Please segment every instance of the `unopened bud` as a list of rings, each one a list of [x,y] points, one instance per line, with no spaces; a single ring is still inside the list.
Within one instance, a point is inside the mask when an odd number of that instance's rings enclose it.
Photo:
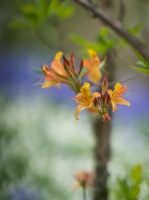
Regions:
[[[66,66],[70,66],[70,62],[63,54],[63,64],[68,65]]]
[[[104,95],[108,87],[108,80],[107,76],[105,76],[102,83],[102,94]]]
[[[101,92],[101,97],[100,97],[102,101],[103,103],[105,99],[105,98],[103,94]]]
[[[79,67],[78,76],[80,74],[83,68],[83,60],[81,60]]]
[[[107,108],[109,106],[111,102],[111,98],[110,95],[106,95],[108,96],[106,97],[104,103]]]
[[[74,53],[71,53],[70,58],[70,62],[73,69],[74,69]]]
[[[98,102],[99,97],[95,97],[93,101],[94,106],[97,107],[98,107],[98,104],[99,100]]]

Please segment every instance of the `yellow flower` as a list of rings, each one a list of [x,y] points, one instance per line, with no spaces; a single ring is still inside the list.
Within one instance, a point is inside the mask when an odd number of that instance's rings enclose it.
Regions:
[[[108,94],[110,95],[112,107],[113,107],[112,112],[114,112],[118,109],[117,108],[116,104],[120,104],[130,106],[130,102],[125,100],[122,95],[124,94],[127,88],[125,87],[127,86],[121,86],[120,82],[119,84],[118,82],[115,86],[115,87],[114,91],[113,91],[109,89],[107,91]]]
[[[86,82],[81,88],[80,91],[82,92],[80,93],[76,96],[75,96],[74,100],[79,104],[76,109],[75,116],[75,118],[78,120],[79,119],[78,116],[81,111],[85,109],[89,112],[92,113],[96,113],[100,108],[98,107],[98,103],[97,98],[101,96],[100,93],[96,92],[95,92],[91,94],[90,93],[90,84]]]
[[[60,81],[58,77],[52,72],[51,67],[45,66],[43,66],[41,67],[43,72],[45,76],[45,81],[46,82],[42,83],[42,88],[48,88],[55,85],[57,87],[59,87],[59,83]]]
[[[84,75],[89,74],[89,80],[93,82],[98,83],[101,78],[102,74],[101,75],[100,68],[104,65],[105,61],[105,58],[101,63],[98,57],[96,52],[94,50],[90,49],[88,49],[88,53],[90,56],[90,60],[83,60],[83,66],[87,68],[87,72],[85,73],[86,74]]]
[[[51,68],[57,73],[62,76],[67,77],[69,76],[65,70],[63,65],[60,60],[63,54],[63,52],[58,52],[55,56],[54,60],[51,65]]]
[[[62,52],[58,52],[55,56],[54,60],[51,65],[51,67],[49,66],[43,66],[41,67],[43,72],[45,76],[45,81],[46,82],[42,83],[42,88],[48,88],[55,85],[57,87],[59,87],[59,83],[64,83],[68,84],[69,83],[67,79],[69,75],[67,73],[64,68],[64,67],[61,62],[60,60],[63,54]]]

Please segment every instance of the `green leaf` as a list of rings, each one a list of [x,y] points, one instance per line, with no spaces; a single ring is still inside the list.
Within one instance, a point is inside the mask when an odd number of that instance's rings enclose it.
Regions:
[[[90,42],[89,41],[84,39],[80,37],[75,35],[71,35],[70,38],[72,41],[80,45],[85,48],[85,52],[87,48],[88,49],[92,49],[98,53],[103,54],[105,54],[108,50],[111,45],[107,46],[106,45],[102,43],[98,43]]]
[[[110,38],[108,35],[108,29],[106,27],[102,27],[100,30],[99,34],[97,38],[97,42],[99,46],[103,46],[104,47],[104,51],[107,52],[110,48],[114,46],[114,41],[111,39]]]
[[[58,13],[59,18],[64,18],[62,19],[69,17],[73,14],[73,10],[74,11],[72,7],[65,7],[67,8],[60,9]]]
[[[138,52],[139,51],[134,48],[135,53],[140,60],[149,68],[149,64],[147,60]]]
[[[37,0],[37,6],[42,10],[44,10],[46,6],[47,5],[45,0]]]
[[[138,196],[138,195],[140,192],[140,187],[138,186],[131,188],[130,193],[130,197],[133,199]]]
[[[27,20],[34,26],[38,24],[39,18],[37,10],[35,6],[31,5],[26,5],[21,8],[22,13]]]
[[[106,37],[108,33],[108,29],[104,26],[103,26],[100,31],[99,34],[99,38],[105,38],[105,35]]]
[[[130,68],[136,71],[143,72],[141,73],[149,74],[149,69],[140,68],[131,66],[129,66]]]
[[[54,0],[50,1],[50,2],[47,7],[47,10],[48,14],[51,14],[52,11],[57,9],[59,6],[59,0]]]
[[[136,24],[133,28],[129,28],[127,29],[128,33],[132,35],[136,35],[141,29],[143,25],[142,23],[140,23]]]
[[[48,4],[47,8],[47,12],[48,16],[52,16],[56,17],[60,19],[64,19],[71,16],[72,15],[74,10],[73,7],[69,6],[68,7],[68,3],[64,1],[65,2],[61,2],[58,0],[53,0]]]
[[[124,194],[122,195],[128,196],[129,194],[129,188],[127,183],[125,179],[124,180],[119,178],[117,180],[122,193]]]
[[[148,69],[149,69],[148,66],[147,66],[141,61],[137,61],[136,64],[141,67]]]
[[[36,15],[36,13],[37,11],[35,6],[33,5],[26,5],[21,8],[22,13],[26,16],[31,16],[29,15],[33,16],[31,15]]]
[[[96,46],[98,46],[94,43],[89,42],[86,40],[80,37],[75,35],[71,35],[70,38],[71,40],[80,45],[88,49],[89,48],[94,49],[96,52]]]
[[[20,19],[14,21],[9,24],[9,28],[24,28],[22,27],[26,28],[30,28],[30,26],[28,22],[29,21],[23,20],[18,20]]]
[[[47,14],[48,14],[47,11],[48,5],[46,1],[44,0],[37,0],[37,11],[38,15],[42,18],[46,18]]]
[[[134,167],[131,172],[131,175],[134,181],[137,182],[141,179],[142,173],[142,166],[140,165],[138,165]]]

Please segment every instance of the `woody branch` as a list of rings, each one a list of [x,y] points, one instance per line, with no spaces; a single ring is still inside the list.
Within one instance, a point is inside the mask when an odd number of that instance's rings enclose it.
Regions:
[[[138,39],[134,36],[130,35],[125,29],[122,23],[121,22],[110,18],[106,12],[105,12],[100,8],[96,5],[91,2],[92,1],[84,0],[72,0],[79,4],[86,9],[91,12],[93,16],[100,19],[101,20],[114,31],[120,36],[123,38],[134,48],[147,60],[149,61],[149,48]]]

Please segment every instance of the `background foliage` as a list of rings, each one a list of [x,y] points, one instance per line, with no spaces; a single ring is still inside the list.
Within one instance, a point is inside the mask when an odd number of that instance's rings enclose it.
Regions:
[[[1,13],[0,24],[1,28],[0,37],[0,58],[1,62],[0,73],[0,88],[1,92],[0,103],[1,107],[0,126],[0,199],[23,200],[28,200],[33,199],[37,200],[58,199],[73,199],[80,198],[81,191],[73,189],[73,174],[81,170],[92,170],[93,166],[92,154],[93,148],[93,141],[89,120],[93,120],[94,116],[89,118],[85,113],[80,115],[80,121],[75,121],[73,117],[76,104],[69,98],[75,95],[68,89],[63,87],[59,90],[52,88],[48,90],[41,90],[40,86],[32,87],[32,86],[40,76],[31,69],[40,67],[42,64],[51,62],[56,51],[62,50],[67,54],[73,51],[76,53],[76,65],[80,57],[80,52],[84,56],[87,48],[92,48],[98,52],[101,58],[108,50],[114,46],[116,50],[116,54],[112,54],[116,62],[115,80],[122,81],[133,77],[138,76],[137,72],[129,69],[138,59],[128,45],[111,31],[90,16],[78,6],[68,1],[48,1],[44,0],[34,1],[10,1],[0,1],[0,9]],[[140,78],[125,82],[128,88],[128,92],[135,91],[128,97],[131,104],[131,108],[125,108],[119,107],[118,113],[114,115],[111,143],[112,155],[108,168],[110,175],[109,183],[110,199],[129,199],[144,200],[149,198],[148,160],[149,128],[148,122],[149,116],[149,109],[147,101],[149,97],[148,88],[148,77],[138,74]],[[126,1],[126,9],[127,11],[124,22],[131,34],[135,34],[148,44],[148,2],[144,1]],[[148,70],[148,66],[140,57],[139,67],[144,67],[144,71]],[[115,0],[114,15],[118,16],[118,1]],[[141,22],[142,27],[138,26]]]

